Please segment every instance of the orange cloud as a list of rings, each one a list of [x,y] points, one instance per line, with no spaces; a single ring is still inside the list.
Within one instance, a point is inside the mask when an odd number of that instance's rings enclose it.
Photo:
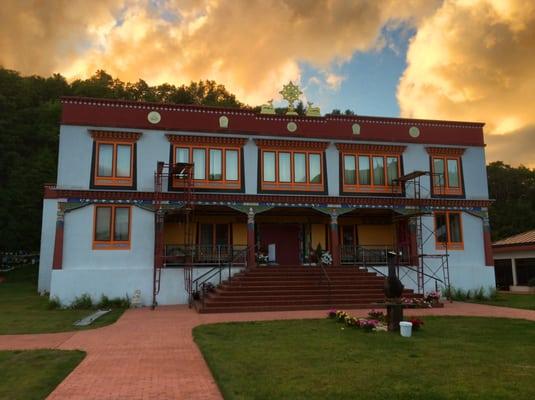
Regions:
[[[94,2],[56,2],[57,16],[47,9],[50,2],[38,2],[27,5],[33,19],[40,25],[46,25],[52,34],[17,29],[12,32],[8,27],[0,28],[0,35],[6,39],[0,43],[0,64],[27,72],[49,73],[60,72],[72,78],[87,76],[100,67],[124,80],[135,80],[142,78],[153,84],[162,82],[181,83],[199,79],[214,79],[224,84],[241,99],[252,104],[258,104],[276,95],[276,90],[284,81],[300,79],[299,62],[306,62],[321,69],[330,79],[328,85],[337,88],[337,77],[328,70],[332,64],[347,61],[357,51],[364,51],[383,45],[379,34],[385,25],[402,21],[417,21],[435,7],[436,2],[425,0],[405,1],[402,8],[396,0],[374,1],[303,0],[240,1],[164,1],[157,9],[140,0],[124,0],[118,4],[112,2],[108,9],[101,2],[93,9]],[[4,15],[0,21],[0,27],[5,18],[11,27],[21,22],[27,12],[18,1],[8,0],[10,10],[13,17]],[[38,59],[35,64],[22,60],[23,55],[16,50],[19,40],[25,42],[25,52]],[[117,24],[111,16],[116,14],[118,9],[122,11]],[[46,54],[53,55],[48,61]],[[10,50],[4,55],[4,48]]]
[[[410,44],[407,56],[408,66],[400,80],[397,96],[402,116],[413,117],[480,121],[487,122],[488,161],[501,160],[517,165],[521,163],[535,168],[535,115],[533,111],[535,100],[535,3],[522,0],[448,0],[433,14],[423,20]],[[495,135],[509,135],[500,139]]]

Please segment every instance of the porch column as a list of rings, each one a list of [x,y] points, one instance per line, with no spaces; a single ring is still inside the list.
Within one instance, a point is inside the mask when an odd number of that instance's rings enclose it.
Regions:
[[[334,266],[340,266],[340,252],[339,243],[338,220],[338,216],[334,210],[331,214],[330,229],[331,229],[330,233],[331,241],[331,251],[333,263]]]
[[[255,240],[255,216],[254,212],[252,208],[250,208],[248,213],[247,226],[247,244],[248,248],[247,261],[247,267],[256,267]]]
[[[518,282],[516,266],[516,260],[513,256],[511,259],[512,276],[513,282],[513,286],[518,286]]]
[[[58,270],[62,269],[63,253],[64,231],[64,220],[65,208],[64,203],[58,203],[57,217],[56,226],[54,247],[53,260],[52,265],[52,269]]]

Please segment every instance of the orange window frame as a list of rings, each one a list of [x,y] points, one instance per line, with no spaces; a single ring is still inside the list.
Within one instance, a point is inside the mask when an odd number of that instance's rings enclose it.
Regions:
[[[204,179],[192,179],[194,187],[201,188],[226,189],[240,189],[242,185],[242,176],[241,172],[242,166],[242,162],[241,147],[233,146],[208,146],[174,144],[173,147],[173,155],[172,153],[173,164],[176,164],[176,155],[177,149],[188,149],[188,157],[189,163],[193,163],[193,154],[194,150],[200,149],[205,151],[205,175]],[[221,151],[221,172],[222,178],[218,180],[213,180],[209,179],[210,173],[210,150],[217,150]],[[237,180],[230,180],[226,179],[227,150],[236,151],[237,153]],[[184,186],[180,179],[173,178],[172,184],[173,188],[178,188]]]
[[[93,228],[93,250],[129,250],[131,243],[131,206],[117,205],[96,205],[94,209]],[[109,225],[110,231],[110,240],[96,240],[97,216],[97,212],[99,208],[111,208]],[[116,209],[120,209],[118,208],[128,209],[128,240],[114,240],[115,232],[115,225]]]
[[[434,228],[436,248],[438,250],[443,250],[447,248],[449,250],[464,250],[464,236],[462,218],[462,213],[457,211],[442,211],[440,212],[436,212],[433,214],[434,220]],[[450,215],[455,214],[459,216],[459,225],[461,241],[459,242],[451,242],[450,221]],[[446,242],[441,242],[438,240],[437,227],[437,215],[444,215],[446,222]]]
[[[438,195],[463,195],[463,185],[461,165],[461,157],[443,156],[436,156],[434,154],[431,158],[432,180],[433,194]],[[451,187],[449,183],[448,160],[453,160],[457,162],[458,187]],[[444,175],[443,173],[444,186],[435,184],[435,160],[442,160],[444,167]]]
[[[401,193],[401,185],[388,185],[388,177],[387,158],[397,158],[397,177],[401,177],[401,159],[400,155],[396,154],[365,153],[349,152],[341,152],[341,178],[343,183],[342,188],[343,192],[382,193]],[[385,184],[381,185],[374,184],[373,157],[383,157],[383,176]],[[345,174],[345,156],[353,156],[355,159],[355,184],[350,184],[346,183]],[[360,184],[360,175],[359,170],[360,162],[359,157],[368,157],[370,170],[370,184]]]
[[[261,189],[269,191],[273,190],[286,191],[324,191],[325,186],[324,171],[324,153],[320,151],[314,151],[303,149],[288,149],[266,148],[261,148],[260,155],[261,183]],[[279,175],[279,153],[290,153],[290,182],[281,182]],[[264,154],[267,153],[275,153],[275,181],[266,181],[264,174]],[[306,177],[305,182],[295,182],[295,154],[305,154],[305,173]],[[320,182],[310,182],[310,155],[319,155],[320,159]]]
[[[95,140],[95,158],[94,179],[94,186],[132,186],[133,182],[134,164],[134,144],[130,141],[121,141]],[[98,176],[99,165],[100,147],[102,145],[109,145],[113,146],[112,155],[112,172],[111,176]],[[117,153],[119,145],[128,146],[130,147],[130,169],[129,176],[125,177],[117,177]]]

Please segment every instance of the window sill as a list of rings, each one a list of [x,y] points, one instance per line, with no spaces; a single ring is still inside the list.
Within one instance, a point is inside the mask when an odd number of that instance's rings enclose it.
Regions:
[[[301,184],[297,183],[271,183],[263,182],[261,186],[262,191],[270,191],[301,192],[322,192],[326,189],[323,184],[309,184],[305,183]]]
[[[460,251],[464,250],[464,244],[462,243],[448,243],[447,245],[442,243],[437,243],[436,246],[436,250],[446,250],[446,248],[449,252],[451,250],[456,251]]]
[[[403,192],[399,186],[396,187],[392,186],[360,186],[344,185],[342,189],[344,193],[357,193],[370,194],[379,193],[396,194],[400,194]]]
[[[130,250],[130,243],[123,243],[103,242],[94,242],[93,245],[93,250]]]

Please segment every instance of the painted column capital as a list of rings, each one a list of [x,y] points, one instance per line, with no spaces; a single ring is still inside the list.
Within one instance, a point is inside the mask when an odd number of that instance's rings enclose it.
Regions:
[[[247,216],[247,220],[248,224],[254,224],[255,222],[255,214],[252,207],[250,207]]]
[[[332,210],[330,214],[331,221],[331,225],[337,225],[338,223],[338,215],[336,211],[337,210]]]

